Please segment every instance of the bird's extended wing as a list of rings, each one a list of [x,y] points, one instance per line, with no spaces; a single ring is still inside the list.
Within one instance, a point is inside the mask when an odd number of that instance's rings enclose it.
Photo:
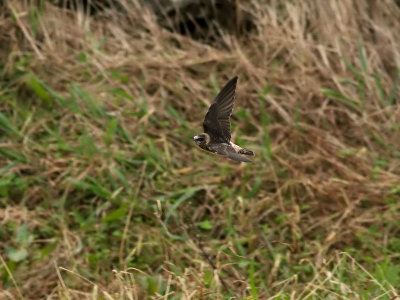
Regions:
[[[247,162],[252,162],[251,160],[237,153],[233,147],[227,144],[223,143],[216,143],[212,144],[209,144],[208,146],[212,152],[216,152],[218,154],[236,161]]]
[[[235,152],[228,152],[225,156],[231,159],[232,160],[243,162],[252,162],[251,160]]]
[[[204,132],[210,135],[211,142],[220,143],[229,143],[231,138],[230,116],[231,116],[235,99],[235,91],[238,78],[239,77],[235,76],[225,85],[216,97],[213,104],[210,107],[205,117],[203,124]]]

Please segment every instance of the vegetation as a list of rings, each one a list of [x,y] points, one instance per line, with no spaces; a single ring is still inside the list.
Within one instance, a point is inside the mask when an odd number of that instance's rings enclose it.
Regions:
[[[396,1],[241,1],[242,9],[251,16],[254,27],[243,35],[219,34],[211,41],[196,40],[160,26],[153,14],[135,1],[119,0],[119,6],[91,15],[47,2],[35,5],[28,1],[9,0],[4,3],[0,15],[0,299],[208,299],[395,299],[400,294],[400,29],[400,9]],[[200,131],[205,112],[221,86],[235,75],[239,75],[237,99],[232,122],[233,140],[257,153],[252,164],[239,164],[200,150],[191,139]]]

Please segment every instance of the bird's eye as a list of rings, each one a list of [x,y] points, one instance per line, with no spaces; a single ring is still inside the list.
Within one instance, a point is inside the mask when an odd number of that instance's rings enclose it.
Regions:
[[[204,136],[195,136],[194,139],[196,142],[200,142],[204,141],[205,137],[204,139]]]

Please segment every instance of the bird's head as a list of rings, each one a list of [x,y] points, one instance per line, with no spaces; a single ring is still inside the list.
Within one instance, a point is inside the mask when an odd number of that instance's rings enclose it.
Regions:
[[[200,146],[201,145],[207,145],[210,141],[210,136],[206,133],[201,133],[201,134],[194,136],[193,139],[196,144]]]

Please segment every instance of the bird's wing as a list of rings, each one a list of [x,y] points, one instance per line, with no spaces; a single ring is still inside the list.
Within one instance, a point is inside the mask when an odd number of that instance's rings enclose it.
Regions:
[[[251,162],[253,161],[235,152],[228,152],[225,156],[231,159],[232,160],[243,162]]]
[[[212,152],[216,152],[218,154],[236,161],[247,162],[252,162],[251,160],[237,153],[232,146],[229,145],[224,143],[219,143],[221,144],[209,144],[208,146]]]
[[[211,142],[220,143],[229,143],[231,138],[230,116],[231,116],[235,99],[235,91],[238,78],[239,77],[235,76],[225,85],[216,97],[213,104],[210,107],[207,113],[203,122],[204,132],[210,135]]]

